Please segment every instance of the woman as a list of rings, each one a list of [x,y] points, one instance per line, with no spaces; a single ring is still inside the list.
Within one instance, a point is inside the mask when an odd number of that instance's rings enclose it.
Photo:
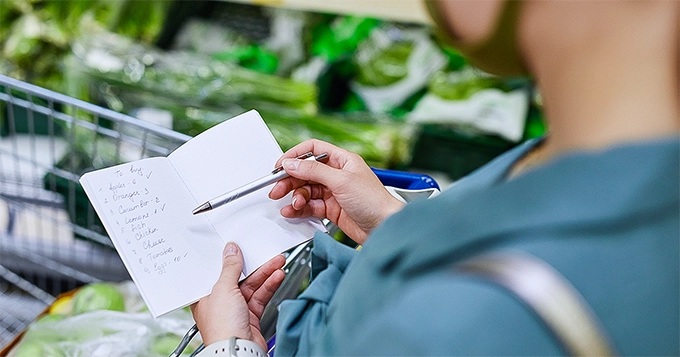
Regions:
[[[679,355],[679,232],[680,32],[680,2],[674,1],[440,1],[427,3],[443,34],[478,66],[491,73],[503,75],[529,71],[541,91],[550,133],[546,138],[521,145],[473,173],[436,198],[403,206],[386,192],[359,156],[319,141],[306,141],[287,152],[279,162],[292,177],[280,182],[271,190],[270,197],[277,200],[294,191],[292,203],[280,212],[286,217],[326,216],[364,248],[359,253],[346,249],[322,234],[316,235],[312,284],[299,299],[282,303],[277,331],[277,355],[394,355],[563,354],[563,344],[526,305],[497,285],[454,268],[469,258],[496,252],[523,252],[546,262],[579,291],[615,353],[641,355]],[[283,277],[281,256],[270,262],[238,288],[237,281],[242,263],[238,247],[229,243],[225,248],[224,270],[212,293],[191,308],[211,356],[222,346],[248,341],[265,348],[257,319]],[[306,151],[330,153],[328,164],[292,159]],[[241,340],[224,342],[232,336]]]

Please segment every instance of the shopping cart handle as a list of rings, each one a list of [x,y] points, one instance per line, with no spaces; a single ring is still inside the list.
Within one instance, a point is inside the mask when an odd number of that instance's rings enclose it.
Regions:
[[[434,179],[428,175],[401,171],[371,168],[373,172],[377,175],[383,185],[404,189],[413,190],[429,189],[432,188],[439,190],[441,189]]]

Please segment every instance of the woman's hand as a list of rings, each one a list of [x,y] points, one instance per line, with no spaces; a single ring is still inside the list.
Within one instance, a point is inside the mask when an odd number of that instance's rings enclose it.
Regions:
[[[403,204],[389,193],[369,167],[360,156],[325,142],[317,140],[308,140],[287,151],[275,165],[283,165],[284,169],[291,177],[279,181],[272,189],[269,195],[271,199],[280,199],[293,190],[293,196],[291,205],[283,207],[281,213],[284,217],[293,218],[314,216],[320,218],[327,218],[337,225],[342,231],[359,244],[363,244],[372,230],[386,218],[402,208]],[[298,156],[311,151],[316,155],[327,153],[329,156],[326,164],[314,161],[294,159]]]
[[[213,288],[210,294],[191,306],[191,310],[204,342],[206,346],[219,341],[226,340],[234,336],[256,342],[266,351],[267,345],[260,330],[260,320],[267,304],[283,281],[285,274],[281,269],[285,263],[285,258],[279,255],[267,262],[241,283],[240,288],[238,282],[243,266],[243,258],[239,247],[233,243],[228,243],[224,250],[222,273]]]

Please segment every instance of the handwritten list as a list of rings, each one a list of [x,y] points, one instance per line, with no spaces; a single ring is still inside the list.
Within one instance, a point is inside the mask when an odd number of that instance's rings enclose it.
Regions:
[[[315,231],[324,228],[317,218],[285,219],[278,213],[283,206],[290,203],[290,198],[277,201],[269,200],[266,188],[211,212],[194,216],[191,211],[201,203],[269,173],[282,152],[258,112],[250,111],[213,127],[187,142],[167,157],[148,158],[87,173],[79,180],[153,316],[158,316],[194,302],[210,293],[221,272],[223,246],[231,240],[240,246],[244,256],[243,278],[276,255],[312,237]]]
[[[88,180],[89,190],[95,192],[95,198],[99,204],[98,214],[104,217],[103,222],[108,232],[115,232],[114,244],[135,281],[154,288],[141,292],[148,295],[165,294],[174,286],[181,286],[194,289],[200,287],[194,285],[197,278],[207,278],[204,271],[210,271],[209,267],[198,268],[210,261],[206,257],[219,255],[224,243],[204,217],[190,215],[195,201],[186,190],[178,190],[173,181],[182,186],[181,181],[170,164],[164,158],[147,160],[116,166],[102,171],[95,180]],[[200,245],[194,244],[196,239],[200,239]],[[160,301],[169,300],[165,296]]]
[[[170,242],[163,238],[162,223],[158,218],[159,214],[163,214],[167,206],[166,198],[159,194],[154,187],[152,177],[157,178],[161,175],[153,175],[153,171],[144,172],[144,167],[133,164],[114,170],[106,191],[101,187],[98,191],[103,194],[103,200],[104,206],[115,221],[116,227],[120,229],[120,233],[124,238],[125,244],[124,249],[130,252],[135,257],[139,256],[136,263],[142,265],[145,273],[161,275],[167,272],[168,267],[173,263],[177,263],[188,256],[188,252],[182,252],[174,250]]]

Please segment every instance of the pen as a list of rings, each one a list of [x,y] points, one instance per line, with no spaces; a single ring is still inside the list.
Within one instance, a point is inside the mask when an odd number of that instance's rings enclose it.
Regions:
[[[282,166],[277,166],[270,174],[231,191],[216,197],[204,203],[193,210],[194,215],[211,210],[261,189],[273,183],[289,176]],[[297,159],[312,160],[319,161],[325,159],[328,155],[325,153],[315,156],[310,152],[297,157]]]

